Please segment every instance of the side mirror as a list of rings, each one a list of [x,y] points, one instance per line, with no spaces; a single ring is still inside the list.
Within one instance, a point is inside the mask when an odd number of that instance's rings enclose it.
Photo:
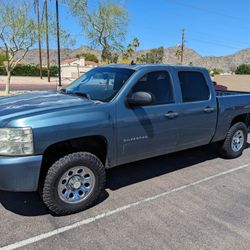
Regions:
[[[132,96],[127,97],[127,103],[131,106],[141,106],[148,105],[152,104],[153,100],[153,98],[151,94],[147,92],[136,92],[131,95]]]

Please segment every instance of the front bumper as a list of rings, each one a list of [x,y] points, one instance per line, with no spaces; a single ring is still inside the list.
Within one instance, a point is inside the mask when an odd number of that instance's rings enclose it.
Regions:
[[[36,156],[12,157],[6,157],[0,156],[0,190],[10,191],[23,192],[36,191],[38,187],[39,178],[42,160],[42,155]]]

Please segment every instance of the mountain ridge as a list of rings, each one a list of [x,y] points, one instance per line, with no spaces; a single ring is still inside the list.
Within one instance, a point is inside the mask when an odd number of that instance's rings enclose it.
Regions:
[[[205,67],[209,69],[216,68],[221,68],[226,72],[230,71],[234,71],[240,64],[245,63],[250,63],[250,48],[246,48],[232,54],[225,56],[203,56],[198,53],[193,49],[189,48],[185,48],[184,55],[184,64],[191,64],[195,66],[200,66]],[[100,58],[101,52],[97,50],[91,48],[87,46],[82,46],[75,49],[61,48],[61,59],[72,58],[77,56],[75,55],[85,52],[89,52],[94,54]],[[178,64],[179,62],[175,54],[176,54],[177,47],[171,47],[167,48],[164,48],[164,52],[163,63],[168,64]],[[31,49],[27,54],[23,61],[24,64],[29,64],[38,65],[38,49]],[[50,58],[51,64],[57,64],[57,50],[51,48],[50,53]],[[43,48],[42,53],[43,64],[46,64],[46,50]],[[146,50],[139,50],[135,53],[137,55],[149,52],[150,48]]]

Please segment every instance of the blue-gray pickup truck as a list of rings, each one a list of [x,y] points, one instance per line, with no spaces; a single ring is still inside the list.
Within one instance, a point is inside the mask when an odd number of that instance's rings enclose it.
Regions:
[[[36,92],[0,98],[0,189],[11,191],[39,191],[44,202],[51,211],[59,215],[74,213],[85,209],[93,204],[105,187],[106,169],[119,165],[152,157],[212,143],[216,143],[220,155],[226,158],[234,158],[239,157],[246,146],[250,122],[250,93],[223,91],[216,92],[207,70],[197,67],[161,65],[111,65],[95,68],[85,74],[68,86],[58,91],[50,92]]]

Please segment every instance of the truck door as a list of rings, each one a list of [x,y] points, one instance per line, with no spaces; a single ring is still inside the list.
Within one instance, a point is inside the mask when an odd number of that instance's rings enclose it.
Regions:
[[[182,125],[181,130],[181,135],[179,139],[178,145],[178,149],[184,149],[197,146],[208,144],[212,138],[214,134],[216,128],[217,116],[217,105],[216,96],[211,94],[215,92],[214,91],[205,78],[204,73],[197,71],[179,71],[177,72],[180,85],[180,89],[182,101],[178,108],[179,117],[179,121]]]
[[[126,99],[124,102],[120,102],[117,107],[117,152],[118,164],[134,161],[172,152],[176,150],[178,133],[177,114],[173,112],[176,108],[173,86],[169,72],[164,70],[145,73],[135,84],[130,90],[129,94],[142,91],[150,93],[153,97],[153,101],[152,104],[145,106],[133,106],[133,107],[126,105]]]

